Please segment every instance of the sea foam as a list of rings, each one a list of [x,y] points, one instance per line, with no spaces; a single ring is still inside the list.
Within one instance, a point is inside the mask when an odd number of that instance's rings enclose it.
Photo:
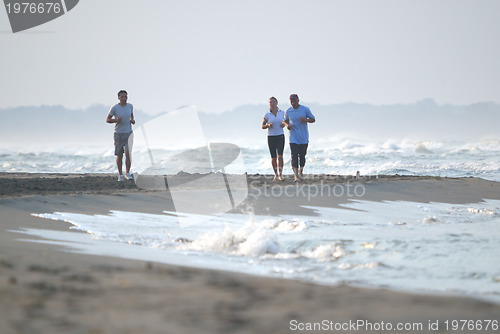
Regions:
[[[20,230],[27,240],[29,235],[46,238],[47,242],[58,243],[77,251],[164,262],[296,279],[325,284],[338,284],[342,283],[425,292],[451,292],[491,299],[499,303],[497,287],[500,234],[500,201],[486,200],[475,204],[418,203],[397,201],[378,202],[352,201],[337,208],[308,207],[316,212],[317,216],[309,217],[283,215],[278,217],[253,215],[227,214],[217,217],[206,217],[206,221],[183,228],[175,215],[160,215],[115,211],[105,215],[90,215],[60,212],[37,214],[38,217],[69,222],[73,228],[87,233],[87,242],[80,233],[76,242],[74,233],[44,230]]]

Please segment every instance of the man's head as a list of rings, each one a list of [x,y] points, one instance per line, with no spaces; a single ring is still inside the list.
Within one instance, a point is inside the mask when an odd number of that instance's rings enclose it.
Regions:
[[[125,104],[127,103],[128,95],[126,91],[124,90],[120,90],[118,93],[118,98],[120,102],[120,104],[124,105]]]
[[[300,106],[299,102],[299,98],[297,94],[291,94],[290,97],[290,102],[293,108],[296,109]]]

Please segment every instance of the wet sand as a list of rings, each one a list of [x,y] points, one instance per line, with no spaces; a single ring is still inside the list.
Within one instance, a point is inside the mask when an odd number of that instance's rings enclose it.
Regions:
[[[319,322],[331,332],[367,333],[401,332],[428,333],[498,333],[498,330],[458,331],[446,330],[445,320],[500,320],[500,305],[471,298],[417,294],[343,286],[323,286],[291,280],[261,277],[221,271],[198,269],[110,257],[78,254],[56,245],[21,241],[26,236],[12,231],[25,228],[69,230],[68,224],[34,217],[32,213],[63,211],[91,214],[105,214],[112,210],[134,211],[160,214],[173,206],[168,192],[145,191],[136,187],[133,182],[117,183],[114,175],[42,174],[0,174],[0,299],[0,333],[293,333]],[[322,195],[310,196],[311,192],[326,187],[363,185],[365,192],[361,199],[374,201],[391,200],[431,201],[460,204],[479,202],[483,199],[500,199],[500,183],[471,178],[455,179],[428,177],[386,176],[360,179],[338,176],[311,176],[299,185],[288,179],[282,183],[274,184],[269,176],[249,175],[248,180],[250,194],[246,202],[235,210],[242,212],[251,206],[256,213],[272,215],[287,213],[314,215],[314,210],[304,208],[300,205],[333,207],[353,199],[346,193],[340,196]],[[399,323],[416,326],[414,331],[369,330],[365,327],[345,327],[353,323],[361,325],[361,321],[380,326],[382,322],[395,326]],[[277,187],[290,186],[290,192],[305,186],[294,198],[276,191]],[[346,331],[331,329],[328,325],[342,324]],[[440,325],[437,331],[429,329],[437,320]],[[188,179],[193,176],[178,175]]]

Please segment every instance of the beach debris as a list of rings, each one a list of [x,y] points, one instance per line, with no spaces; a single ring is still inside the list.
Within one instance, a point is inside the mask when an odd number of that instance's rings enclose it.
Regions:
[[[403,226],[408,224],[405,222],[401,222],[399,221],[393,224],[397,226]]]
[[[37,264],[30,264],[32,265],[28,266],[28,270],[32,272],[39,272],[48,274],[57,275],[61,273],[67,272],[69,269],[68,267],[63,267],[57,268],[45,266]]]
[[[12,262],[2,259],[0,259],[0,266],[6,268],[10,269],[14,268],[14,264]]]
[[[71,274],[63,276],[63,280],[65,281],[69,281],[87,283],[94,283],[96,282],[95,278],[87,274],[83,274],[73,273],[75,274]]]
[[[434,223],[438,222],[438,219],[435,217],[427,217],[425,218],[424,218],[422,222],[425,224],[430,223]]]
[[[181,237],[176,239],[173,241],[180,243],[189,243],[193,242],[192,240],[185,238]]]

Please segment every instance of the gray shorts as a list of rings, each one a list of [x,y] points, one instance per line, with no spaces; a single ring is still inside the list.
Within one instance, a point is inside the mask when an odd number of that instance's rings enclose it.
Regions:
[[[122,155],[125,151],[129,151],[129,143],[129,139],[131,140],[130,136],[132,132],[129,133],[114,133],[114,135],[115,155]]]

